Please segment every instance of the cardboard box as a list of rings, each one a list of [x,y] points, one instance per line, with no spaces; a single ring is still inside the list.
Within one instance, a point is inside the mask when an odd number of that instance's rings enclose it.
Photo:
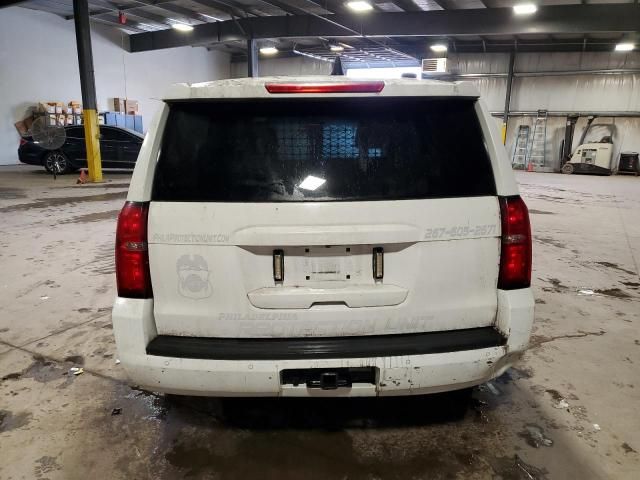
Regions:
[[[56,105],[55,103],[44,102],[40,102],[38,105],[38,109],[40,112],[51,113],[55,113]]]
[[[112,107],[112,111],[124,113],[125,109],[125,98],[115,97],[113,98]]]
[[[28,129],[24,120],[22,120],[15,123],[14,122],[14,126],[20,135],[23,136],[27,134],[28,133]]]
[[[46,101],[44,102],[39,102],[38,106],[38,110],[42,112],[53,114],[59,114],[63,113],[64,104],[62,102],[50,101]]]
[[[125,102],[125,110],[127,114],[137,114],[139,109],[138,101],[136,100],[131,100],[127,99]]]
[[[69,102],[68,103],[68,107],[77,108],[75,107],[80,107],[82,106],[81,102],[77,101],[71,101]]]
[[[17,130],[20,134],[21,135],[28,135],[30,132],[31,127],[34,121],[34,117],[32,116],[28,116],[22,120],[15,123],[14,125]]]

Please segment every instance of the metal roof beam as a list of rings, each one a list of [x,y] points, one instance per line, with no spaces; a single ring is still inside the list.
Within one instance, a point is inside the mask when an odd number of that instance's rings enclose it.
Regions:
[[[147,21],[161,25],[168,25],[169,23],[168,18],[148,12],[139,8],[132,8],[125,12],[127,16],[131,16]],[[117,15],[118,10],[109,10],[105,12],[90,13],[90,16],[92,19],[101,18],[115,14]],[[120,26],[126,26],[132,21],[127,18],[126,24]],[[69,19],[73,18],[72,15]]]
[[[8,7],[21,4],[22,3],[26,3],[26,0],[0,0],[0,8]]]
[[[256,15],[251,8],[244,8],[244,6],[240,6],[224,0],[192,0],[196,3],[207,7],[212,8],[225,13],[233,17],[233,16],[242,18],[251,15]]]
[[[169,4],[175,0],[130,0],[136,4],[132,5],[128,5],[124,6],[117,3],[117,1],[103,0],[89,0],[90,6],[97,6],[117,12],[121,11],[126,12],[132,10],[137,10],[146,7],[154,7],[165,10],[164,5]]]
[[[411,0],[391,0],[391,4],[392,3],[403,10],[405,12],[418,12],[423,11],[422,9]]]
[[[350,11],[346,6],[345,1],[335,0],[306,0],[310,3],[316,4],[316,5],[320,6],[326,10],[333,13],[344,13]]]
[[[131,31],[138,32],[147,32],[148,30],[143,28],[138,22],[132,21],[128,21],[126,25],[120,24],[117,17],[104,17],[106,18],[98,17],[92,17],[91,15],[90,19],[91,21],[107,25],[113,27],[118,27],[126,29]],[[68,18],[64,17],[69,20],[73,18],[73,15]]]
[[[439,37],[446,36],[475,36],[570,33],[576,34],[595,33],[627,33],[640,31],[640,6],[636,4],[601,4],[597,5],[573,5],[540,7],[536,15],[524,18],[514,16],[511,8],[388,13],[372,12],[365,16],[336,14],[325,18],[332,22],[313,16],[274,16],[247,18],[231,21],[195,25],[193,31],[188,34],[167,30],[131,35],[131,51],[142,51],[205,43],[216,43],[246,38],[242,31],[249,32],[257,39],[300,37],[354,37],[417,36]]]
[[[257,0],[261,3],[274,7],[278,8],[288,14],[297,15],[304,15],[309,13],[302,9],[288,4],[279,0]]]
[[[454,4],[449,0],[433,0],[436,4],[444,10],[455,10],[456,8],[455,4]]]
[[[125,11],[139,8],[147,6],[152,6],[162,8],[161,5],[171,2],[175,0],[130,0],[136,5],[120,5],[117,1],[105,0],[89,0],[90,6],[99,6],[105,8],[109,8],[114,11]]]
[[[154,5],[150,4],[149,6],[153,6],[169,12],[177,14],[182,16],[191,20],[202,21],[203,20],[199,13],[187,8],[167,2],[162,4]]]
[[[453,10],[458,9],[456,4],[450,0],[435,0],[433,1],[443,9],[448,10]],[[499,1],[493,0],[479,0],[482,5],[486,8],[502,8],[503,4]]]
[[[177,14],[194,21],[199,21],[206,22],[207,18],[192,10],[176,5],[171,4],[172,0],[131,0],[136,3],[134,5],[120,6],[116,2],[107,0],[89,0],[90,6],[94,6],[106,9],[116,14],[121,11],[133,16],[159,24],[170,25],[169,18],[162,16],[143,10],[146,7],[154,7],[172,13]],[[108,12],[97,12],[90,14],[90,18],[101,18],[108,14]],[[128,20],[126,25],[119,25],[122,27],[128,27],[132,22]],[[67,19],[73,19],[73,14],[65,17]]]

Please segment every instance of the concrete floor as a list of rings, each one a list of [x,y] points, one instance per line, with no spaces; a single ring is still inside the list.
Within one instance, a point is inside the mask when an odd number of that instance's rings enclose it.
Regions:
[[[455,395],[377,400],[230,400],[164,397],[130,388],[116,358],[109,313],[114,294],[113,249],[115,219],[126,193],[129,174],[106,174],[109,184],[75,187],[75,176],[53,178],[32,167],[0,167],[0,437],[0,479],[139,479],[204,478],[321,479],[500,478],[505,479],[636,478],[640,469],[640,292],[640,179],[629,177],[598,177],[518,173],[522,192],[531,210],[535,240],[533,284],[538,305],[532,347],[518,368],[476,390],[470,405]],[[84,373],[75,377],[68,372],[72,366],[84,366]]]

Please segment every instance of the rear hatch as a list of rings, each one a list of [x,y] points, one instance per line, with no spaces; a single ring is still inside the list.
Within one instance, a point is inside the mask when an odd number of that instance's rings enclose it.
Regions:
[[[156,325],[159,334],[210,337],[289,337],[397,334],[489,326],[495,322],[500,244],[500,211],[489,157],[475,107],[476,99],[418,97],[312,98],[304,96],[285,98],[171,102],[154,179],[149,215],[149,253]]]

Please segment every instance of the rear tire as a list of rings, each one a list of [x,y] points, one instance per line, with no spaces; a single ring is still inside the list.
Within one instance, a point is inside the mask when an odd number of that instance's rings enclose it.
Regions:
[[[566,163],[562,166],[561,170],[563,174],[571,174],[574,172],[574,168],[572,164],[570,163]]]
[[[44,158],[43,164],[45,169],[48,173],[53,173],[54,165],[58,164],[58,170],[55,174],[61,175],[69,172],[72,168],[69,160],[63,152],[59,151],[51,151],[46,154]]]

